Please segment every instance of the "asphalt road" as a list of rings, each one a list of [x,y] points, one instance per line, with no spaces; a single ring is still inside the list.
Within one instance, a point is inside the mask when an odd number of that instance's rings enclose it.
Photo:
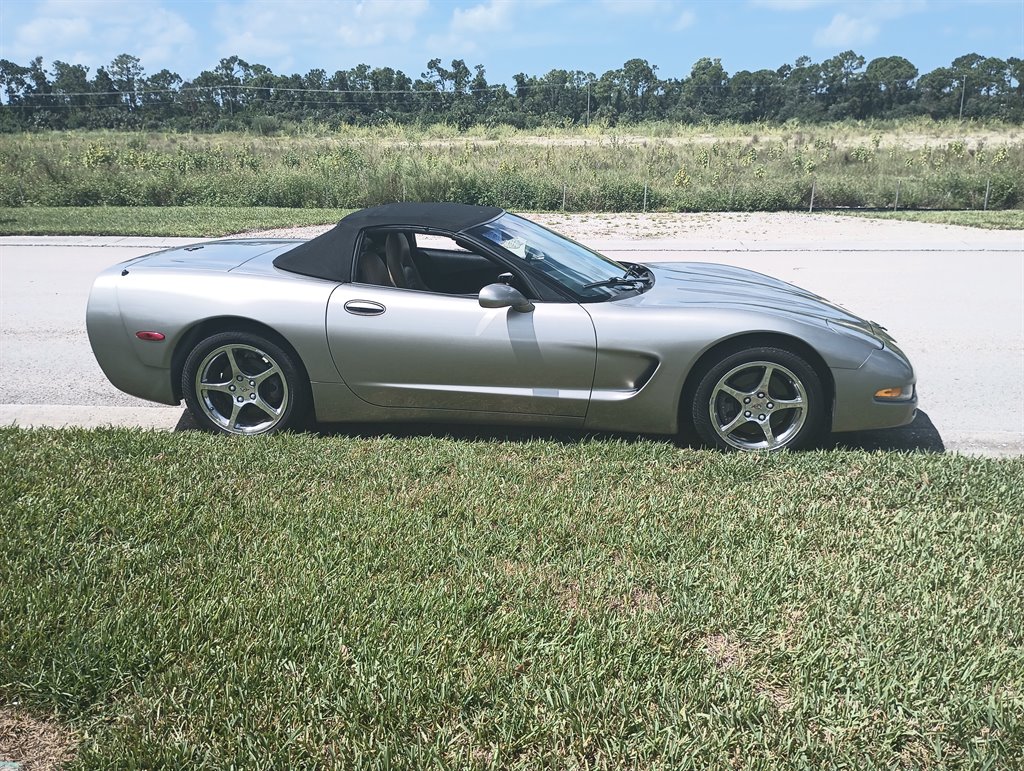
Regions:
[[[911,242],[846,241],[841,244],[787,241],[784,236],[754,242],[658,240],[631,241],[587,239],[589,244],[613,257],[647,262],[691,260],[736,265],[766,273],[807,288],[887,327],[910,357],[918,373],[921,414],[909,428],[835,436],[834,442],[853,447],[943,450],[999,456],[1024,454],[1024,233],[977,231],[977,236],[951,239],[943,228],[931,241],[917,237]],[[116,391],[104,378],[92,356],[84,326],[87,295],[93,276],[108,265],[172,244],[187,243],[195,239],[7,238],[0,242],[0,424],[97,426],[111,424],[161,428],[188,427],[183,409],[152,405]]]

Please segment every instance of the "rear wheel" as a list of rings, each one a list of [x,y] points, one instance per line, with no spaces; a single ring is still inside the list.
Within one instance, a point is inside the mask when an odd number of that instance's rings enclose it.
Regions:
[[[692,407],[693,424],[701,439],[707,444],[721,449],[750,451],[792,449],[809,446],[821,438],[826,422],[825,396],[820,377],[803,358],[787,350],[771,347],[756,347],[728,355],[709,368],[700,379]]]
[[[182,372],[182,391],[189,409],[201,427],[210,431],[238,435],[260,435],[300,427],[305,420],[309,409],[308,389],[300,369],[293,357],[277,344],[251,333],[236,331],[216,334],[200,342],[187,358]]]

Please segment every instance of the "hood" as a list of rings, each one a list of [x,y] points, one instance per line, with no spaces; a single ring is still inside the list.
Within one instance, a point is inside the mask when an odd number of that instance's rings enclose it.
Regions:
[[[817,295],[788,283],[747,269],[707,263],[664,263],[646,265],[655,272],[655,284],[651,289],[623,301],[643,307],[695,307],[704,306],[727,309],[754,310],[772,314],[835,323],[861,329],[868,334],[874,334],[874,325]]]
[[[133,267],[168,269],[181,268],[219,272],[228,272],[262,255],[271,254],[275,256],[281,252],[294,247],[297,241],[280,239],[260,239],[244,240],[240,239],[203,242],[183,247],[179,247],[158,252],[130,261]]]

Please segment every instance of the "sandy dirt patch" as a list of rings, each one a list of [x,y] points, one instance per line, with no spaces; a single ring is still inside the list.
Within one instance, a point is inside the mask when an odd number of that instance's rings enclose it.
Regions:
[[[930,147],[944,147],[953,142],[963,142],[966,149],[1017,144],[1024,142],[1024,129],[1011,128],[1006,130],[977,129],[967,124],[963,129],[941,126],[932,131],[872,131],[864,129],[844,133],[842,129],[832,129],[825,127],[769,127],[764,130],[741,133],[691,133],[678,136],[658,136],[616,132],[606,129],[602,133],[553,136],[514,134],[498,138],[464,136],[430,139],[385,139],[383,143],[393,147],[493,147],[498,145],[536,147],[589,147],[704,146],[716,144],[780,144],[798,146],[818,139],[833,142],[836,147],[844,149],[860,147],[899,148],[914,150]]]
[[[68,764],[75,756],[76,737],[70,730],[51,721],[38,719],[8,707],[1,707],[0,712],[0,762],[6,761],[17,763],[20,771],[48,771],[61,768]]]
[[[781,213],[752,212],[676,213],[545,213],[523,213],[528,218],[581,242],[616,240],[628,241],[676,239],[682,240],[752,242],[785,240],[788,244],[801,243],[812,245],[877,242],[882,243],[919,239],[924,249],[942,243],[946,237],[966,238],[980,242],[995,238],[1007,238],[998,231],[988,231],[958,226],[853,217],[824,213],[785,212]],[[312,238],[330,229],[333,225],[270,229],[234,235],[229,238]]]

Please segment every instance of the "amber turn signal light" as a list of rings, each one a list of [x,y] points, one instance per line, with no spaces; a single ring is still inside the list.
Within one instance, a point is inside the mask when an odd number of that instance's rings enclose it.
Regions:
[[[903,395],[903,387],[897,387],[895,388],[889,388],[881,389],[875,392],[875,398],[886,399],[900,399]]]

